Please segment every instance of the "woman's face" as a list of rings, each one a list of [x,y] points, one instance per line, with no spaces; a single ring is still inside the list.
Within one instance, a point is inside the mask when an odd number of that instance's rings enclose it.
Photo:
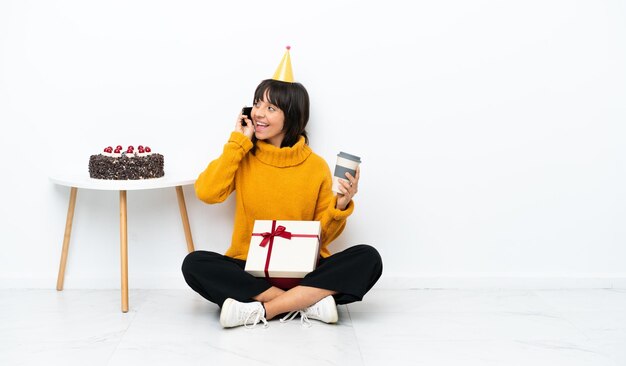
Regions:
[[[283,130],[285,118],[283,111],[276,106],[268,102],[267,91],[263,95],[263,100],[258,100],[253,106],[251,115],[255,126],[255,135],[258,140],[263,140],[277,147],[280,147],[285,134]]]

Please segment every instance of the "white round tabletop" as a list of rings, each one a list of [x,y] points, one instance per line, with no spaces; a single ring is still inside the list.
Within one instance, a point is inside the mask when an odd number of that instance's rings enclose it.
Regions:
[[[80,173],[81,174],[63,173],[50,175],[49,179],[54,183],[65,186],[87,189],[100,190],[139,190],[164,188],[194,184],[197,176],[188,175],[184,174],[180,175],[166,173],[164,177],[159,178],[136,180],[106,180],[90,178],[88,172]]]

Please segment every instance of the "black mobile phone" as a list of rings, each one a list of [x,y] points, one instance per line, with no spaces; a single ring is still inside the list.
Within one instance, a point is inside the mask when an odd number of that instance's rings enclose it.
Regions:
[[[251,115],[252,107],[243,107],[242,110],[242,116],[244,116],[248,118],[249,119],[251,119]],[[241,120],[241,124],[242,126],[246,126],[247,124],[244,117]]]

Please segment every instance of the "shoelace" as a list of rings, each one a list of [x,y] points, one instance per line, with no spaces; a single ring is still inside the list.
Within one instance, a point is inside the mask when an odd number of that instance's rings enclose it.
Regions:
[[[301,325],[308,328],[312,326],[312,325],[306,314],[304,310],[296,310],[298,311],[294,311],[290,312],[280,320],[281,323],[285,323],[290,321],[294,319],[297,315],[300,315]]]
[[[262,314],[263,310],[262,308],[258,308],[248,313],[243,323],[245,328],[250,329],[254,328],[260,321],[264,323],[264,328],[268,328],[268,323],[264,316]],[[253,319],[253,323],[248,323],[251,318]]]

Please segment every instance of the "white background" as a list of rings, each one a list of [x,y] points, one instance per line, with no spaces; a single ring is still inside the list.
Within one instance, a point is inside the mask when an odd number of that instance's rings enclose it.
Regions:
[[[89,156],[108,145],[149,145],[166,156],[166,172],[196,175],[222,151],[239,109],[250,102],[257,83],[271,76],[289,43],[295,77],[307,87],[313,101],[309,129],[312,148],[332,165],[339,150],[362,156],[362,176],[356,210],[342,236],[331,247],[335,251],[360,242],[376,246],[385,260],[381,287],[459,287],[474,286],[533,287],[626,287],[626,144],[626,4],[621,1],[323,1],[303,3],[290,1],[16,1],[0,1],[0,120],[1,124],[0,287],[55,287],[70,188],[53,185],[47,176],[62,169],[86,171]],[[130,287],[185,287],[179,268],[187,250],[173,188],[128,193]],[[117,288],[119,284],[119,209],[117,192],[79,190],[65,284],[66,288]],[[190,186],[184,187],[196,249],[225,252],[232,232],[233,200],[211,206],[198,202]]]

